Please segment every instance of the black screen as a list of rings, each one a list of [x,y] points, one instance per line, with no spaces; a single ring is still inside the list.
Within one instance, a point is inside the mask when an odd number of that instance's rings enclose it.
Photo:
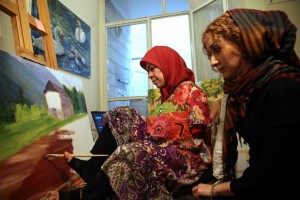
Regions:
[[[106,111],[91,111],[92,116],[95,126],[97,130],[98,134],[100,134],[103,128],[102,119],[102,117],[105,112]]]

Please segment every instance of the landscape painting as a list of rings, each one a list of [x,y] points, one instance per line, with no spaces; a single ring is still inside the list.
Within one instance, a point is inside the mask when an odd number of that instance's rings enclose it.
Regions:
[[[67,71],[86,78],[91,78],[91,44],[90,27],[82,20],[59,1],[57,0],[48,0],[49,13],[50,17],[53,39],[57,61],[58,67],[63,70]],[[36,32],[32,30],[32,39],[34,52],[44,56],[44,50],[42,37]],[[32,0],[32,5],[31,12],[34,17],[38,18],[38,9],[37,5],[36,0]]]
[[[65,151],[69,151],[72,153],[89,153],[93,145],[93,140],[82,85],[81,79],[72,76],[62,71],[54,70],[49,68],[3,51],[0,51],[0,90],[0,164],[0,192],[1,200],[31,200],[40,199],[45,196],[47,191],[59,188],[74,177],[78,176],[66,163],[62,157],[54,158],[44,157],[48,154],[61,154]]]

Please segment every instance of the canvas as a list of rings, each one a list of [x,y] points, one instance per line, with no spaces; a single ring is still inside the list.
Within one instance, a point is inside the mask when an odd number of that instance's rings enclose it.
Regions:
[[[91,78],[91,46],[90,27],[82,20],[59,1],[55,0],[48,0],[49,13],[52,31],[53,39],[57,61],[58,68],[75,74],[87,78]],[[33,48],[35,52],[39,54],[44,55],[43,43],[42,36],[32,30],[32,38]],[[32,5],[31,12],[34,17],[38,18],[38,9],[37,5],[36,0],[32,0]]]
[[[81,80],[62,71],[54,70],[22,58],[0,51],[0,86],[1,90],[0,95],[0,180],[0,194],[1,200],[32,200],[39,199],[45,195],[47,191],[57,189],[77,175],[69,168],[63,158],[46,159],[45,154],[61,154],[65,151],[69,151],[72,153],[89,153],[93,145],[93,141],[91,131]]]

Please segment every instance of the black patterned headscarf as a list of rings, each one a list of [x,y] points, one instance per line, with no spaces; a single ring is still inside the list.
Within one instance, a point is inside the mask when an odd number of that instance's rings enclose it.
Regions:
[[[294,50],[297,28],[293,25],[284,12],[280,11],[263,11],[251,9],[234,9],[226,12],[234,21],[240,30],[240,42],[244,45],[242,51],[250,63],[251,69],[240,77],[230,80],[225,80],[224,85],[224,93],[228,94],[225,125],[224,132],[226,140],[224,143],[224,149],[226,157],[224,160],[227,165],[226,173],[230,176],[234,176],[234,170],[233,169],[237,159],[237,146],[236,131],[242,136],[245,129],[245,120],[247,104],[251,101],[251,97],[265,85],[272,80],[280,77],[284,77],[300,81],[300,61]]]
[[[102,120],[103,125],[104,127],[107,122],[113,135],[116,141],[118,146],[125,144],[129,142],[141,140],[144,138],[145,134],[146,127],[146,123],[142,116],[137,112],[137,110],[131,107],[127,106],[119,106],[110,110],[104,114]]]

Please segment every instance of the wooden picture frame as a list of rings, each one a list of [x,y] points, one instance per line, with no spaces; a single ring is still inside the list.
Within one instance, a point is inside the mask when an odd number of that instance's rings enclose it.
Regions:
[[[14,1],[6,0],[0,0],[0,10],[2,11],[11,17],[12,26],[13,32],[16,55],[33,61],[47,66],[54,69],[58,69],[57,64],[54,48],[53,37],[51,31],[51,27],[49,14],[48,9],[47,0],[37,0],[39,11],[39,15],[40,19],[35,18],[27,12],[26,0],[12,0]],[[45,48],[45,60],[43,56],[34,53],[33,48],[32,41],[30,33],[30,29],[33,29],[42,35]]]

